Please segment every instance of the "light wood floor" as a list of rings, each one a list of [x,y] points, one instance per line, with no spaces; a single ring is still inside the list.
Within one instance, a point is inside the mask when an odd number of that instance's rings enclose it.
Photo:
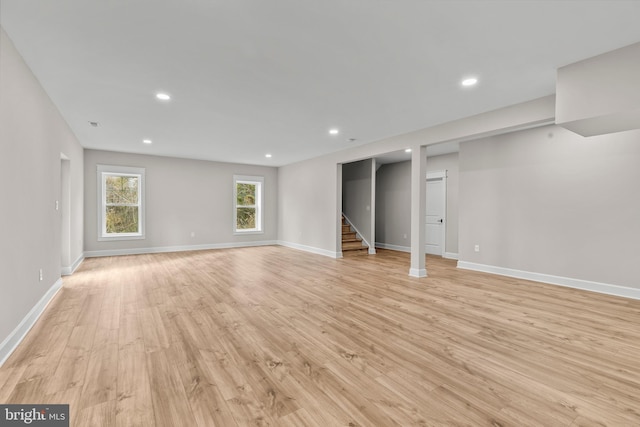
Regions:
[[[379,255],[336,260],[279,247],[236,249],[87,259],[72,277],[65,278],[64,286],[32,331],[0,370],[0,403],[69,403],[74,426],[517,426],[640,426],[640,302],[497,276],[456,270],[454,261],[427,258],[429,279],[408,278],[408,254],[380,250]]]

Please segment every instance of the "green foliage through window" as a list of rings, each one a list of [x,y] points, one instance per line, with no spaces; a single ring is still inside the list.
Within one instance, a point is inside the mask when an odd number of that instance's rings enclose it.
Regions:
[[[139,214],[139,186],[140,180],[139,176],[121,175],[106,175],[104,180],[105,190],[105,226],[107,234],[140,233]]]
[[[237,229],[241,230],[250,229],[256,229],[256,208],[237,208]]]
[[[261,207],[261,182],[243,181],[237,180],[235,183],[236,187],[235,189],[236,197],[235,201],[236,215],[236,231],[261,231],[260,211]]]
[[[106,230],[108,234],[117,233],[136,233],[139,231],[138,222],[138,206],[108,206],[106,210]]]
[[[126,176],[115,176],[111,175],[106,177],[106,200],[107,204],[138,204],[138,177]]]
[[[256,185],[247,183],[237,183],[237,193],[236,202],[238,207],[243,206],[255,206],[256,194]]]

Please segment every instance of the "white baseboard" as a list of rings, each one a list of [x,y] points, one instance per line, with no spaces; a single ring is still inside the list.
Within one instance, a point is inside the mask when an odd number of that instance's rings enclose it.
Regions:
[[[370,254],[376,254],[376,251],[374,247],[369,247],[368,252]]]
[[[410,247],[402,246],[395,245],[378,242],[376,242],[375,247],[377,248],[386,249],[404,252],[410,253],[411,252],[411,248]]]
[[[241,242],[214,244],[195,245],[175,246],[125,249],[91,251],[85,251],[84,256],[89,257],[115,256],[124,255],[147,254],[153,253],[176,252],[215,249],[222,249],[246,247],[265,246],[272,246],[278,244],[276,241],[270,240],[268,241],[263,241]]]
[[[278,245],[290,248],[321,255],[326,256],[332,258],[342,258],[342,252],[335,252],[319,248],[279,240],[277,243]]]
[[[425,269],[420,269],[410,268],[409,275],[409,276],[414,277],[420,278],[427,277],[427,270]]]
[[[375,247],[378,248],[386,249],[404,252],[410,253],[411,249],[410,247],[394,245],[378,242],[377,241]],[[453,259],[458,260],[458,253],[446,252],[445,253],[442,258]]]
[[[84,260],[85,258],[84,253],[81,253],[80,255],[70,266],[61,268],[61,275],[66,276],[72,275],[77,269]]]
[[[62,286],[62,278],[59,278],[54,284],[42,297],[23,319],[20,323],[0,345],[0,368],[21,342],[42,314],[49,303],[60,289]]]
[[[611,295],[616,296],[634,299],[640,299],[640,289],[583,280],[532,272],[474,263],[463,261],[458,261],[457,266],[458,268],[495,274],[505,276],[528,280],[557,285]]]

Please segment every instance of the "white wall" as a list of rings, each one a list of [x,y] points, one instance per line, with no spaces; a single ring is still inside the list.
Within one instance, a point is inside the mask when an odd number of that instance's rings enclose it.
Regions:
[[[278,172],[277,168],[174,158],[93,150],[85,150],[85,247],[88,256],[121,251],[210,245],[234,245],[255,242],[275,241],[277,237],[277,220]],[[98,241],[97,208],[97,164],[138,167],[145,168],[145,196],[146,236],[145,240]],[[233,175],[251,175],[264,177],[264,234],[234,235],[233,220]],[[196,235],[191,237],[191,231]]]
[[[396,151],[408,146],[413,148],[448,141],[461,141],[459,157],[459,259],[468,266],[472,264],[536,273],[539,280],[549,280],[555,283],[570,283],[555,278],[571,278],[570,286],[581,286],[578,280],[640,289],[640,270],[636,260],[640,258],[640,200],[638,196],[640,145],[640,130],[586,138],[553,125],[555,107],[552,96],[355,148],[286,166],[280,168],[280,219],[279,236],[299,246],[332,252],[336,247],[335,232],[340,199],[336,199],[336,165]],[[311,217],[314,222],[313,234],[305,233],[305,227]],[[305,191],[310,196],[295,204],[299,191]],[[437,163],[427,161],[428,169],[439,168]],[[474,252],[475,243],[480,245],[480,252]],[[599,287],[604,292],[617,292]],[[385,203],[377,197],[377,205]]]
[[[372,191],[372,163],[371,159],[366,159],[361,161],[344,164],[342,166],[342,209],[344,213],[365,240],[373,246],[374,242],[371,241],[371,205],[372,199],[371,195]]]
[[[339,186],[337,180],[338,172],[338,165],[332,162],[311,160],[279,168],[278,191],[278,238],[281,243],[297,247],[304,248],[333,257],[338,255],[337,244],[337,235],[340,207],[338,202],[341,198],[341,180]]]
[[[409,250],[411,242],[411,208],[411,161],[395,163],[385,164],[380,167],[376,174],[376,242],[385,245],[391,245]]]
[[[480,264],[629,287],[640,288],[640,208],[640,130],[586,138],[557,126],[549,126],[460,144],[460,260]],[[480,244],[480,252],[473,251],[476,244]]]
[[[553,121],[555,107],[553,95],[528,102],[451,122],[323,156],[284,166],[279,169],[279,240],[301,247],[310,248],[328,254],[337,254],[336,232],[339,215],[341,198],[336,196],[338,190],[337,181],[337,165],[399,151],[409,147],[417,148],[421,146],[459,140],[505,132],[515,128]]]
[[[411,241],[410,216],[411,196],[410,191],[411,161],[387,164],[380,167],[377,173],[376,199],[377,203],[376,228],[376,241],[383,244],[409,248]],[[458,153],[427,157],[427,172],[447,171],[447,188],[446,239],[445,251],[450,254],[458,254],[458,244]]]
[[[0,280],[0,343],[9,336],[35,305],[56,283],[61,275],[61,212],[55,210],[55,202],[61,198],[61,152],[69,158],[71,187],[70,198],[70,259],[75,260],[82,256],[83,226],[82,218],[83,194],[83,149],[58,111],[23,60],[4,31],[0,29],[0,180],[3,184],[3,204],[0,210],[0,222],[5,225],[0,242],[0,257],[2,261],[2,276]],[[39,269],[43,269],[43,280],[39,281]]]

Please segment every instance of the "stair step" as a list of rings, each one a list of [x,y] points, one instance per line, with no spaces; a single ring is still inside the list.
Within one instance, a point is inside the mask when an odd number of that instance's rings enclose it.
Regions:
[[[357,256],[368,255],[368,247],[362,245],[362,239],[359,238],[356,233],[352,228],[350,224],[346,221],[346,217],[342,216],[342,247],[343,255],[348,256]]]
[[[343,251],[343,256],[347,257],[354,256],[364,256],[368,255],[368,248],[364,247],[360,248],[362,249],[344,249],[343,247],[342,253]]]
[[[348,249],[346,250],[352,249],[356,249],[367,248],[364,246],[362,246],[362,242],[360,241],[353,241],[351,242],[343,242],[342,247],[343,250]]]
[[[348,239],[343,237],[342,241],[343,245],[344,243],[357,242],[361,243],[362,241],[361,239],[357,238],[355,236],[352,238],[348,238]]]

